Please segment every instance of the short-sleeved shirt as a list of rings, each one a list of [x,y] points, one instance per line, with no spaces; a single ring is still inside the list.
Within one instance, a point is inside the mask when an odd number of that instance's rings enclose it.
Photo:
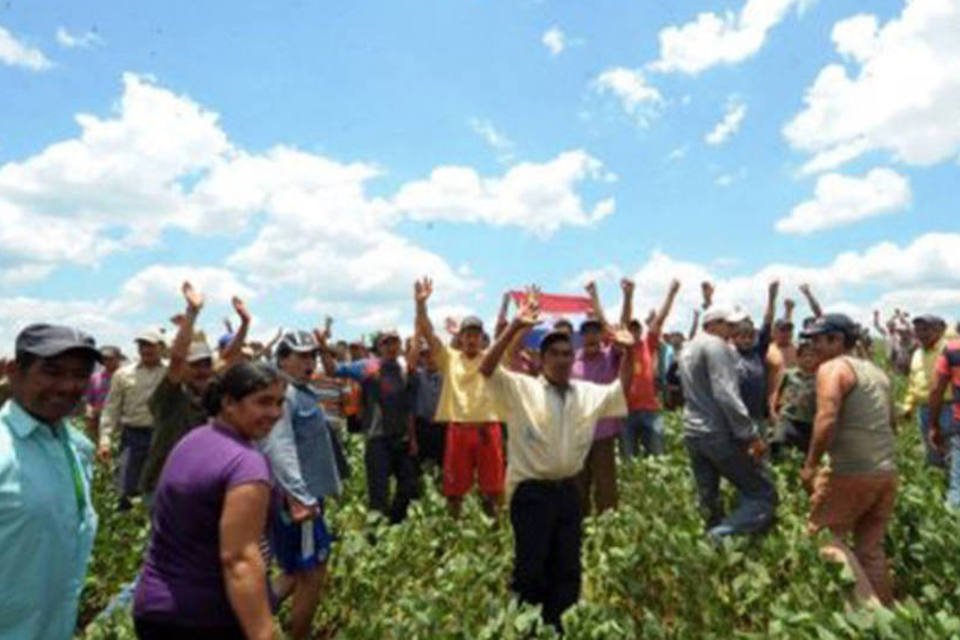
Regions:
[[[509,430],[507,480],[508,492],[512,492],[516,485],[525,480],[534,479],[554,480],[572,477],[581,470],[593,442],[594,426],[598,419],[606,417],[624,417],[628,411],[625,397],[619,381],[604,385],[574,379],[564,391],[542,377],[532,377],[498,367],[490,379],[490,389],[499,396],[506,411],[506,423]]]
[[[796,367],[786,369],[782,379],[780,389],[781,406],[780,415],[784,418],[795,422],[812,424],[816,413],[816,375],[806,373]]]
[[[105,369],[101,369],[91,375],[89,385],[85,394],[85,400],[89,408],[95,412],[99,413],[102,409],[105,402],[111,386],[112,373]]]
[[[960,339],[955,339],[947,342],[941,354],[937,359],[935,369],[938,375],[946,377],[950,380],[953,388],[953,414],[954,420],[960,422]]]
[[[770,343],[771,336],[769,327],[764,327],[759,330],[756,342],[750,349],[743,351],[738,350],[737,372],[741,397],[749,412],[751,418],[758,420],[765,418],[769,413],[767,386],[767,363],[766,356]]]
[[[359,382],[363,391],[363,422],[368,438],[385,437],[406,437],[415,408],[417,378],[407,374],[403,365],[396,360],[369,359],[337,366],[335,376],[353,379]]]
[[[607,384],[619,380],[620,358],[619,352],[609,347],[604,347],[594,357],[587,357],[582,349],[577,352],[572,371],[572,378],[579,380],[583,380],[600,384]],[[594,439],[601,440],[616,436],[622,431],[623,421],[619,418],[602,418],[596,423]]]
[[[52,427],[31,416],[15,400],[8,400],[0,410],[0,638],[42,638],[65,639],[74,636],[79,600],[93,546],[97,523],[90,492],[93,445],[79,432],[63,421]]]
[[[422,367],[417,370],[417,380],[416,416],[422,420],[433,421],[435,416],[439,400],[443,379],[442,374],[438,371],[430,371]]]
[[[244,439],[227,426],[212,423],[190,431],[174,448],[164,468],[155,494],[151,536],[146,557],[134,597],[134,615],[145,619],[191,626],[224,626],[238,624],[225,589],[219,544],[219,527],[226,495],[233,487],[253,483],[271,484],[270,468],[266,458],[251,442]]]
[[[656,385],[657,377],[657,365],[659,357],[660,334],[648,331],[645,337],[634,346],[634,375],[627,399],[629,410],[634,411],[656,411],[660,409],[660,405],[657,395]]]
[[[502,422],[503,410],[494,395],[488,392],[487,379],[480,373],[479,369],[483,356],[479,355],[473,358],[468,358],[460,351],[444,345],[439,352],[437,360],[443,381],[435,419],[439,422],[481,423]]]
[[[169,453],[181,438],[192,429],[207,423],[208,417],[201,398],[185,384],[173,382],[166,376],[154,391],[148,404],[154,419],[154,431],[149,450],[140,481],[141,490],[148,493],[153,491]]]

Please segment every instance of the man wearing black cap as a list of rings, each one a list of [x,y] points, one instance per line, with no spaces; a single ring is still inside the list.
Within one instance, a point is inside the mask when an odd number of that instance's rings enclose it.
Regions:
[[[17,336],[14,361],[7,366],[13,396],[0,408],[0,550],[0,638],[70,638],[74,635],[79,599],[93,545],[97,521],[91,499],[93,445],[67,421],[79,405],[96,362],[102,358],[91,336],[70,327],[39,324],[27,327]]]
[[[571,335],[558,331],[550,331],[541,339],[542,375],[535,377],[510,371],[499,365],[511,342],[537,322],[538,310],[536,299],[532,297],[523,303],[512,323],[483,357],[479,371],[489,382],[488,391],[501,401],[510,428],[508,480],[511,495],[510,518],[514,534],[515,554],[512,587],[522,601],[542,605],[543,620],[560,630],[562,613],[578,600],[580,592],[582,515],[576,477],[582,468],[592,445],[595,425],[600,418],[625,416],[627,412],[625,393],[631,382],[633,371],[632,353],[633,339],[627,330],[617,331],[612,337],[621,353],[619,376],[616,380],[604,385],[572,379],[574,352]]]
[[[154,391],[149,401],[149,405],[155,425],[152,441],[140,480],[140,487],[149,502],[167,457],[177,443],[192,429],[204,424],[208,417],[204,407],[203,398],[213,376],[213,352],[204,341],[195,339],[194,330],[196,319],[204,303],[203,295],[195,290],[189,282],[184,282],[181,289],[186,303],[186,310],[179,320],[178,330],[170,349],[170,359],[165,376]]]
[[[931,419],[928,401],[932,387],[936,379],[935,362],[945,346],[946,323],[941,317],[927,314],[913,317],[914,332],[918,345],[911,358],[907,389],[901,408],[902,416],[909,419],[916,413],[919,428],[925,448],[927,465],[944,468],[946,463],[942,455],[932,446],[929,436]],[[949,424],[950,417],[949,396],[947,391],[948,404],[942,409],[940,418],[941,424]]]
[[[811,497],[810,529],[814,532],[827,528],[834,536],[822,550],[824,557],[847,564],[856,578],[855,596],[862,602],[878,602],[889,606],[893,599],[892,582],[884,550],[887,525],[893,513],[898,481],[895,449],[893,397],[889,377],[872,362],[852,356],[860,334],[859,327],[844,314],[824,314],[801,334],[811,340],[821,363],[817,372],[817,409],[811,441],[801,478]],[[854,540],[853,551],[843,540],[851,533]],[[830,465],[821,469],[822,459],[829,452]]]
[[[130,498],[139,493],[139,482],[148,453],[153,431],[153,418],[149,408],[149,400],[154,391],[166,374],[166,368],[161,359],[163,340],[158,332],[150,330],[140,333],[136,339],[139,356],[139,362],[120,368],[113,377],[110,389],[102,412],[98,451],[98,457],[105,462],[111,457],[111,436],[117,429],[121,429],[120,456],[117,471],[118,489],[120,494],[119,511],[127,510],[131,507]]]

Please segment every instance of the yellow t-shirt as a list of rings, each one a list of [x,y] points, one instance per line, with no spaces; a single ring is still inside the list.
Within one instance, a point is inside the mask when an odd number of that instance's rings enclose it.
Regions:
[[[489,391],[487,379],[480,373],[479,367],[484,355],[481,354],[469,360],[459,351],[444,344],[438,355],[438,365],[443,377],[443,382],[435,418],[436,422],[451,422],[474,423],[501,422],[503,411],[495,395]]]

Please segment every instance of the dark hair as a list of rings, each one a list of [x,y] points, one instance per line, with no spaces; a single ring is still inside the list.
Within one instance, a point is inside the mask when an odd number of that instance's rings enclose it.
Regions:
[[[545,354],[548,349],[554,344],[560,342],[566,342],[572,345],[573,343],[571,336],[563,332],[551,332],[544,337],[539,346],[539,350],[541,357]]]
[[[279,372],[273,365],[262,362],[240,362],[230,367],[211,382],[204,397],[204,406],[209,415],[214,416],[220,412],[224,398],[228,397],[234,400],[240,400],[254,393],[261,391],[281,379]]]
[[[17,351],[14,360],[17,366],[21,371],[25,371],[31,367],[36,361],[42,359],[38,355],[24,351]]]

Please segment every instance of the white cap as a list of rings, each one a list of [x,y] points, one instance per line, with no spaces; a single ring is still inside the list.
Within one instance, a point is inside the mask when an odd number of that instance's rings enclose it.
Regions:
[[[749,318],[748,314],[738,308],[723,306],[713,306],[704,314],[702,322],[704,326],[713,322],[720,321],[731,323],[737,323]]]

